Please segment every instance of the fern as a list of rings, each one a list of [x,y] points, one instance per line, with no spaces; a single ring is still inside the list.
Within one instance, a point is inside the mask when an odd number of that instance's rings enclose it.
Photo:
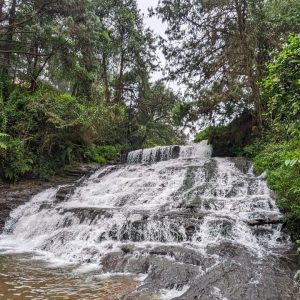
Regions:
[[[8,146],[7,147],[7,143],[6,141],[9,136],[10,135],[0,132],[0,151],[2,150],[6,150]]]

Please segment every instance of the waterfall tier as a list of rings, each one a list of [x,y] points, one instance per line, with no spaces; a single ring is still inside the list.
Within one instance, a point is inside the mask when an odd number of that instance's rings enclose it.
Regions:
[[[207,141],[204,141],[197,145],[193,144],[184,146],[168,146],[151,148],[147,149],[143,149],[130,152],[127,157],[127,163],[132,164],[139,164],[137,163],[149,164],[162,161],[166,161],[172,159],[187,159],[198,158],[202,159],[206,158],[211,157],[212,149],[207,143]]]
[[[179,291],[188,296],[179,299],[194,299],[198,284],[193,285],[195,278],[209,280],[212,272],[221,268],[230,269],[236,261],[236,269],[249,267],[247,280],[243,277],[239,280],[258,282],[264,272],[259,262],[265,262],[275,253],[289,245],[289,236],[282,232],[282,216],[275,204],[274,197],[263,178],[254,176],[249,161],[237,158],[211,158],[211,149],[205,141],[197,145],[160,147],[135,151],[128,154],[128,164],[101,168],[90,177],[71,186],[65,186],[45,191],[32,198],[30,202],[13,211],[0,241],[1,252],[20,251],[34,251],[45,256],[52,261],[77,264],[96,264],[105,272],[122,272],[154,274],[146,283],[149,289],[153,288],[155,279],[155,288],[161,290],[167,289]],[[225,286],[223,275],[215,273],[221,283],[216,287],[204,287],[207,291],[207,299],[223,299],[211,297]],[[175,267],[180,274],[174,279],[169,278]],[[258,299],[254,294],[253,298],[241,297],[232,299]],[[233,291],[227,290],[224,295],[235,295]],[[257,267],[250,267],[257,260]],[[155,270],[165,270],[158,274]]]

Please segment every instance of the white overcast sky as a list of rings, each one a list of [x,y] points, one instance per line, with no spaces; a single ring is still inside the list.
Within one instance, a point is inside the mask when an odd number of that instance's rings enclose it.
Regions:
[[[137,0],[138,5],[140,9],[144,15],[144,19],[145,25],[149,27],[157,34],[163,35],[166,28],[166,25],[161,22],[157,17],[147,18],[148,14],[148,8],[151,7],[156,7],[159,1],[160,0],[153,0],[149,1],[145,0]]]
[[[154,17],[149,18],[148,15],[148,8],[151,7],[156,7],[159,1],[160,0],[150,0],[152,1],[146,0],[137,0],[137,1],[139,8],[144,15],[144,23],[146,27],[150,27],[150,29],[152,29],[156,35],[160,35],[163,36],[166,29],[166,24],[163,24],[161,20],[154,16]],[[155,80],[162,78],[162,74],[161,72],[157,72],[152,75],[152,79]],[[165,62],[164,57],[161,51],[158,51],[158,55],[162,65],[164,65]]]
[[[139,8],[144,15],[144,23],[146,27],[150,27],[150,29],[152,29],[156,35],[165,36],[165,31],[167,28],[167,24],[162,23],[160,19],[155,16],[150,18],[148,16],[148,8],[151,7],[157,7],[159,0],[137,0],[137,1]],[[166,83],[167,86],[177,92],[183,92],[186,88],[182,85],[172,81],[173,82],[170,82]],[[161,50],[158,50],[157,53],[158,56],[160,61],[160,65],[162,69],[163,69],[166,63],[166,61],[163,54]],[[153,81],[163,78],[163,75],[161,71],[160,71],[153,73],[151,77]]]
[[[164,35],[167,25],[162,23],[162,21],[156,17],[149,18],[148,15],[148,8],[151,7],[156,7],[159,1],[160,0],[137,0],[137,1],[139,8],[144,15],[144,23],[146,27],[150,27],[154,32],[154,33],[158,35],[164,36]],[[169,82],[168,81],[167,86],[172,89],[176,92],[181,92],[185,90],[185,87],[175,82]],[[189,129],[185,129],[184,131],[189,141],[193,141],[194,135]],[[157,72],[152,75],[152,80],[158,80],[162,78],[163,77],[162,72]],[[162,68],[165,64],[166,63],[163,55],[162,53],[163,52],[158,50],[158,55],[160,59]]]

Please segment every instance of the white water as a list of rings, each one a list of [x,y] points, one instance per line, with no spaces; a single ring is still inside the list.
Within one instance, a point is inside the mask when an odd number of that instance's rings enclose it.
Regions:
[[[248,225],[250,220],[265,219],[280,215],[265,181],[249,172],[245,174],[236,167],[232,160],[224,158],[211,158],[211,149],[205,141],[197,145],[191,145],[178,148],[166,147],[135,151],[128,155],[128,165],[104,167],[83,182],[63,201],[57,201],[56,196],[57,189],[49,189],[32,198],[30,202],[13,211],[5,227],[5,232],[0,239],[0,248],[2,253],[21,252],[33,252],[42,255],[51,262],[57,264],[67,264],[72,263],[82,265],[83,269],[97,265],[105,254],[119,249],[124,244],[136,245],[139,249],[163,244],[180,245],[198,250],[205,254],[208,246],[217,245],[223,241],[229,241],[245,247],[255,256],[264,256],[286,243],[281,232],[281,225],[264,225],[262,234],[255,234],[255,228]],[[189,229],[192,222],[192,230]]]

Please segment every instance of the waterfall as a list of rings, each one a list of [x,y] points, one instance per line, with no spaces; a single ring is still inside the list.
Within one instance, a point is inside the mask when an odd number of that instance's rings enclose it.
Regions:
[[[264,260],[289,244],[289,238],[282,230],[282,216],[275,204],[274,197],[263,178],[257,177],[252,173],[249,160],[234,158],[211,158],[211,148],[206,141],[199,144],[184,146],[159,147],[135,151],[128,154],[127,164],[102,167],[91,176],[70,186],[63,186],[47,190],[33,197],[31,201],[13,211],[0,239],[0,248],[2,253],[10,253],[15,251],[34,252],[54,262],[81,265],[98,265],[103,271],[116,272],[146,273],[155,270],[152,256],[157,255],[156,259],[169,258],[168,264],[180,262],[189,265],[197,266],[197,276],[185,281],[186,283],[161,286],[161,290],[168,288],[186,292],[192,280],[198,276],[204,276],[223,262],[223,251],[238,251],[247,253],[246,257]],[[147,258],[149,267],[136,267]],[[119,254],[113,264],[110,257]],[[216,288],[211,293],[216,293]]]
[[[207,143],[207,141],[203,141],[199,146],[192,145],[182,146],[172,146],[158,147],[133,151],[129,153],[127,159],[127,163],[132,164],[142,163],[145,164],[149,164],[162,161],[167,161],[171,159],[182,158],[201,158],[203,159],[211,156],[212,151],[211,147]]]

